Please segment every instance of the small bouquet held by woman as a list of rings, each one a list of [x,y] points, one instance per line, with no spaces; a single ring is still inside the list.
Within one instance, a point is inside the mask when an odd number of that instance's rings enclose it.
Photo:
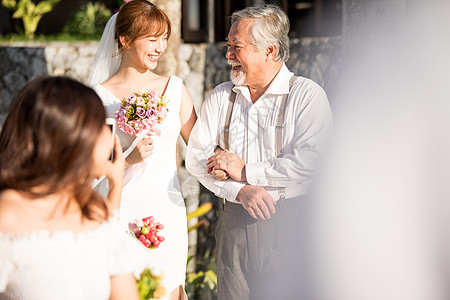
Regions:
[[[131,234],[137,238],[143,244],[148,248],[154,249],[159,247],[160,243],[164,241],[164,237],[159,235],[159,231],[163,229],[164,227],[160,222],[156,222],[153,216],[149,216],[140,220],[134,220],[129,223],[128,226]]]
[[[122,98],[120,108],[116,111],[115,116],[118,128],[125,133],[129,135],[137,136],[143,132],[150,133],[152,132],[160,136],[160,130],[156,128],[156,125],[162,122],[166,118],[168,110],[167,107],[168,101],[165,97],[160,95],[155,90],[143,90],[140,92],[134,92],[127,98]]]

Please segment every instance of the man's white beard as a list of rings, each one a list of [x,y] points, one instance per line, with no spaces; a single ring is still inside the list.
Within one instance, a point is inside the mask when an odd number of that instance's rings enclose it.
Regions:
[[[231,70],[230,74],[230,78],[234,85],[239,86],[239,85],[243,85],[246,79],[246,77],[242,70],[237,71],[233,70]]]

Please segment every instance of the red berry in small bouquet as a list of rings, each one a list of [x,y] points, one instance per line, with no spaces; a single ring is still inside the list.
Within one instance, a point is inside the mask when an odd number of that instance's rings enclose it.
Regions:
[[[156,222],[153,216],[149,216],[140,220],[134,220],[130,222],[128,226],[131,234],[133,235],[148,248],[153,249],[159,247],[160,243],[164,241],[164,237],[157,234],[165,227],[159,222]]]

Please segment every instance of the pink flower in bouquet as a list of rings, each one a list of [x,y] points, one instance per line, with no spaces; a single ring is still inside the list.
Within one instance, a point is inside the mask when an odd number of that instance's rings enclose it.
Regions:
[[[142,97],[138,97],[136,101],[136,105],[140,106],[140,107],[144,106],[146,102],[145,101]]]
[[[128,229],[129,227],[130,232],[139,238],[141,234],[140,232],[143,225],[143,224],[142,220],[138,220],[136,219],[134,220],[128,224]]]
[[[141,107],[137,107],[136,111],[136,115],[141,118],[146,118],[147,116],[146,111],[145,109]]]
[[[159,133],[159,130],[155,127],[166,118],[168,110],[167,108],[168,100],[163,96],[158,95],[156,91],[152,90],[143,90],[138,93],[134,93],[127,98],[122,99],[120,107],[118,111],[116,111],[115,116],[118,128],[127,134],[135,136],[144,130],[149,130],[149,132]]]
[[[143,220],[134,220],[130,222],[128,226],[131,234],[137,238],[138,238],[140,242],[144,244],[147,248],[151,248],[151,249],[159,247],[160,243],[164,241],[164,237],[158,235],[159,231],[165,227],[160,223],[155,221],[154,217],[150,216],[142,219]]]

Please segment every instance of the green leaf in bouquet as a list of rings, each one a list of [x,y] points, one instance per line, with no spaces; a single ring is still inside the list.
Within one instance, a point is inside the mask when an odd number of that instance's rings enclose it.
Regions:
[[[141,272],[140,277],[137,281],[138,290],[139,294],[141,300],[145,300],[154,298],[158,298],[164,294],[165,292],[164,288],[160,286],[161,277],[153,274],[149,268],[147,268]]]
[[[136,110],[134,106],[132,104],[127,110],[125,114],[125,117],[129,120],[133,120],[135,117]]]

